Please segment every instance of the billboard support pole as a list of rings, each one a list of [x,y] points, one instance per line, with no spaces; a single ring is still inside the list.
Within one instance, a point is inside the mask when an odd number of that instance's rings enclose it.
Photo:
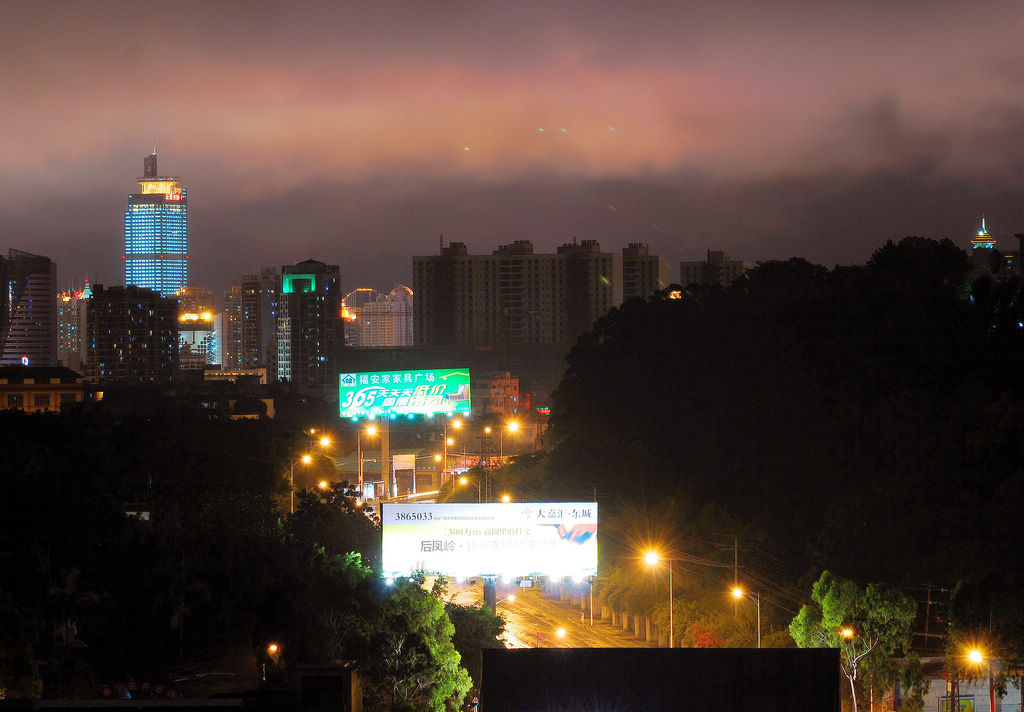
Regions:
[[[492,577],[486,577],[482,579],[483,583],[483,603],[484,607],[490,610],[492,614],[496,614],[496,579]]]
[[[381,419],[380,434],[381,456],[381,475],[382,479],[386,478],[386,486],[389,490],[390,498],[397,497],[397,485],[392,470],[392,466],[390,452],[390,420],[386,415]]]

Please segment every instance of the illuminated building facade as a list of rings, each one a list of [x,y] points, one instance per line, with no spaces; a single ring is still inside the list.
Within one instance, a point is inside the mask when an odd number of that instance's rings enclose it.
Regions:
[[[730,285],[737,279],[754,267],[753,263],[749,262],[731,260],[728,252],[707,250],[707,257],[706,261],[680,262],[680,284],[685,287],[690,284],[715,285],[726,287]]]
[[[178,368],[184,370],[201,370],[208,366],[219,364],[218,337],[214,312],[213,294],[210,290],[196,286],[186,286],[179,295],[178,320],[179,347],[178,356]]]
[[[336,386],[338,373],[337,360],[344,343],[344,322],[341,311],[340,270],[337,265],[330,265],[314,260],[308,260],[282,267],[277,322],[277,370],[278,380],[299,384]]]
[[[621,255],[601,251],[599,243],[592,240],[563,244],[555,254],[535,254],[531,241],[520,240],[508,245],[502,245],[490,255],[469,255],[465,244],[457,242],[441,248],[441,255],[413,258],[414,323],[416,346],[470,346],[562,344],[570,343],[591,328],[596,320],[621,303],[623,295],[623,264]]]
[[[165,296],[180,292],[188,284],[188,245],[187,190],[181,186],[179,178],[159,176],[157,169],[157,156],[155,152],[144,159],[144,176],[138,178],[139,192],[129,195],[128,208],[124,214],[125,244],[124,252],[125,284],[153,290]]]
[[[11,249],[6,259],[0,258],[0,286],[4,294],[0,297],[0,365],[57,366],[57,330],[56,265],[49,258]]]
[[[151,382],[168,381],[173,375],[178,361],[178,302],[174,297],[162,297],[158,292],[133,286],[105,288],[96,284],[89,302],[89,317],[87,321],[88,377],[98,381]]]

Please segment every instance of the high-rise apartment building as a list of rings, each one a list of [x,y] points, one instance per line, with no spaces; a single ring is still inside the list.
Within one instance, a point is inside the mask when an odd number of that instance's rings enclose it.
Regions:
[[[57,325],[56,266],[49,258],[10,248],[6,261],[0,257],[0,287],[3,291],[0,305],[0,365],[57,366]]]
[[[276,375],[277,330],[278,301],[280,289],[280,275],[275,268],[263,268],[259,274],[244,275],[225,295],[224,336],[224,367],[235,369],[267,368],[269,374]]]
[[[344,301],[344,313],[346,320],[346,345],[365,347],[405,347],[413,345],[413,292],[407,285],[398,285],[387,294],[377,294],[375,290],[363,288],[348,294]],[[368,292],[377,296],[371,300],[359,300]],[[359,306],[350,305],[350,299]]]
[[[531,241],[521,240],[501,246],[490,255],[469,255],[465,244],[456,242],[442,248],[439,256],[413,257],[414,324],[416,344],[426,346],[468,346],[514,344],[555,344],[570,343],[589,330],[597,319],[622,302],[622,258],[619,254],[602,252],[598,243],[592,240],[563,244],[555,254],[535,254]]]
[[[376,289],[365,287],[361,287],[353,290],[343,297],[342,304],[342,315],[345,322],[345,345],[352,347],[362,347],[360,327],[364,305],[376,300],[380,296]]]
[[[157,156],[155,152],[144,159],[144,176],[137,179],[140,191],[129,196],[128,207],[124,214],[125,244],[124,253],[125,285],[154,290],[165,296],[178,293],[188,284],[188,245],[187,190],[181,186],[179,178],[159,176],[157,169]]]
[[[311,259],[282,267],[277,323],[277,370],[278,380],[301,384],[330,385],[337,377],[337,359],[344,344],[344,323],[341,312],[340,268]]]
[[[81,374],[86,358],[86,342],[85,337],[86,329],[88,300],[91,296],[91,288],[87,281],[82,289],[60,291],[57,295],[57,358],[61,365],[65,366]]]
[[[669,263],[665,258],[650,255],[648,245],[641,243],[630,243],[627,247],[622,249],[622,267],[623,279],[622,283],[623,299],[639,298],[645,299],[655,292],[669,286]]]
[[[707,261],[680,262],[680,284],[685,287],[690,284],[699,284],[711,286],[718,285],[725,287],[730,285],[738,278],[754,267],[752,262],[730,260],[728,252],[707,250]]]
[[[87,325],[88,363],[87,371],[91,379],[101,381],[155,382],[169,380],[175,371],[178,357],[178,303],[176,298],[161,296],[158,292],[133,286],[105,288],[96,284],[89,302],[89,316]]]

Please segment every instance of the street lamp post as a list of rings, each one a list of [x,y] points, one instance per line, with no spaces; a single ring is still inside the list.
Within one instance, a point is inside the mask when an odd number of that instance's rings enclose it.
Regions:
[[[968,661],[979,667],[986,662],[984,654],[979,649],[973,649],[968,652]],[[990,705],[989,710],[995,711],[993,676],[992,667],[989,663],[988,668]]]
[[[669,580],[669,601],[670,623],[669,648],[674,648],[674,640],[673,581],[672,565],[673,561],[670,557],[665,560],[668,566]],[[648,565],[656,565],[660,562],[662,557],[655,551],[648,551],[645,555],[645,560]]]
[[[476,488],[478,493],[478,503],[482,502],[482,495],[480,487],[475,483],[471,482],[467,477],[463,476],[459,479],[460,484],[469,484]]]
[[[357,433],[357,452],[358,474],[359,496],[361,502],[364,490],[364,479],[363,460],[361,448],[361,437],[364,431],[360,429]],[[375,425],[370,425],[365,429],[365,433],[369,436],[373,436],[377,434],[377,429]]]
[[[443,484],[448,467],[448,447],[454,444],[454,439],[448,436],[448,430],[449,424],[452,429],[457,430],[462,427],[462,420],[457,418],[445,424],[444,435],[444,460],[442,470],[442,484]]]
[[[289,480],[290,486],[290,513],[294,515],[294,465],[299,462],[304,464],[308,464],[312,461],[312,457],[308,454],[304,454],[297,460],[290,461],[290,476]]]
[[[760,603],[760,597],[759,592],[756,592],[752,595],[743,591],[740,587],[736,587],[732,590],[732,594],[735,599],[740,599],[745,597],[755,602],[757,613],[757,647],[761,649],[761,626]]]

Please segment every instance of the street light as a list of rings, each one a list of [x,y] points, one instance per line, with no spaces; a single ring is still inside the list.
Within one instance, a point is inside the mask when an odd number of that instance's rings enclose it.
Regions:
[[[455,444],[454,438],[448,437],[448,429],[449,425],[454,431],[462,428],[462,420],[457,418],[445,424],[444,433],[444,462],[442,470],[442,481],[443,483],[445,473],[448,468],[448,447]]]
[[[503,494],[501,497],[501,501],[504,503],[508,503],[511,502],[511,496],[507,494]]]
[[[755,602],[757,610],[757,647],[761,649],[761,627],[760,604],[760,600],[759,591],[752,595],[745,592],[740,587],[736,587],[732,589],[732,594],[735,599],[741,599],[745,597]],[[844,637],[846,633],[847,628],[844,632]],[[852,630],[850,632],[852,636]]]
[[[358,472],[359,498],[361,502],[363,497],[364,487],[364,477],[363,460],[361,446],[361,437],[364,432],[371,437],[378,433],[376,426],[371,424],[367,426],[365,430],[359,430],[357,434],[357,454]]]
[[[975,648],[968,651],[967,656],[968,661],[973,664],[980,667],[986,660],[984,653],[980,650]],[[995,710],[993,676],[992,667],[989,663],[988,668],[989,684],[990,710]]]
[[[411,494],[417,494],[416,479],[416,461],[432,458],[435,462],[442,463],[442,454],[435,454],[433,455],[417,456],[413,458],[413,466],[411,484]],[[443,464],[442,469],[443,471]]]
[[[478,493],[478,503],[482,502],[482,496],[480,486],[473,482],[471,482],[467,477],[463,476],[459,478],[459,483],[464,485],[469,484],[476,488]]]
[[[670,558],[665,559],[668,565],[669,581],[669,595],[670,623],[669,648],[674,648],[674,624],[673,601],[673,583],[672,564],[673,560]],[[644,558],[648,566],[654,566],[660,563],[662,559],[659,553],[653,550],[650,550],[645,553]]]
[[[294,465],[300,462],[304,464],[308,464],[312,462],[312,456],[308,454],[304,454],[297,460],[291,461],[290,466],[290,513],[294,515]]]

